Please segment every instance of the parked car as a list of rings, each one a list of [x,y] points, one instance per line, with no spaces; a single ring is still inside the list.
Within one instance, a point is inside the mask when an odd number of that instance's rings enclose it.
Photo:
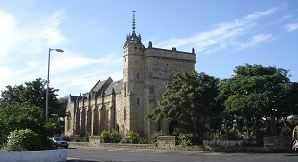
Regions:
[[[68,148],[68,142],[66,141],[61,137],[51,137],[53,138],[49,138],[54,145],[59,148],[59,147]]]

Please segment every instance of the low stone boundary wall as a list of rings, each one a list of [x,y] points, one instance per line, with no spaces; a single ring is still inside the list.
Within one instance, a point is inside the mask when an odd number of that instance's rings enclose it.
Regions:
[[[120,148],[135,149],[157,149],[156,144],[136,144],[120,143],[101,143],[97,145],[89,145],[92,147],[108,148]]]
[[[100,143],[100,141],[99,136],[89,136],[89,146],[96,147],[101,144],[103,143]]]
[[[53,150],[35,151],[0,151],[0,161],[3,162],[62,162],[67,161],[67,150],[61,149],[57,150]]]
[[[68,142],[70,147],[77,146],[86,146],[84,147],[89,146],[89,142]]]
[[[227,146],[242,146],[245,141],[246,140],[203,140],[203,145],[212,145]]]
[[[99,137],[97,136],[90,136],[89,139],[89,146],[94,147],[111,148],[120,148],[137,149],[156,149],[156,144],[137,144],[121,143],[100,143]]]
[[[291,137],[285,136],[272,136],[270,137],[265,137],[263,138],[264,144],[264,148],[270,150],[291,150],[292,148],[292,141]]]
[[[195,146],[190,146],[176,145],[175,148],[176,150],[181,151],[212,151],[212,149],[205,149],[207,148],[201,145],[199,146],[193,145]]]
[[[157,145],[158,149],[176,149],[175,138],[175,136],[158,136],[157,139]]]
[[[191,146],[175,145],[175,136],[158,136],[156,144],[138,144],[116,143],[100,143],[99,136],[91,136],[89,139],[89,146],[93,147],[104,148],[116,148],[139,149],[155,149],[166,150],[189,151],[204,151],[227,152],[259,152],[282,151],[286,151],[289,149],[284,149],[287,144],[290,140],[286,138],[282,138],[276,137],[277,138],[264,139],[264,143],[265,147],[245,146],[247,142],[246,140],[203,140],[203,145],[195,146]]]

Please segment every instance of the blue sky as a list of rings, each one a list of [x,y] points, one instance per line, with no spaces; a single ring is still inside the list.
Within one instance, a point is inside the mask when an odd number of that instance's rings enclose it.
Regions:
[[[221,78],[227,78],[231,76],[236,66],[246,64],[261,64],[265,66],[275,66],[289,70],[291,81],[298,81],[298,0],[221,0],[193,0],[183,1],[165,0],[161,1],[155,0],[134,1],[130,0],[121,1],[109,0],[104,1],[94,0],[20,0],[16,1],[6,0],[0,0],[0,90],[4,90],[6,85],[16,85],[39,78],[46,78],[47,72],[47,60],[48,48],[60,48],[64,50],[63,54],[51,52],[50,86],[60,89],[59,95],[64,96],[69,94],[78,95],[89,91],[97,81],[106,79],[110,76],[115,80],[122,79],[122,48],[127,34],[131,31],[132,15],[131,11],[136,9],[136,31],[142,35],[143,44],[147,47],[148,41],[152,41],[154,47],[167,48],[175,47],[179,50],[190,51],[195,47],[197,56],[196,71],[206,73]]]

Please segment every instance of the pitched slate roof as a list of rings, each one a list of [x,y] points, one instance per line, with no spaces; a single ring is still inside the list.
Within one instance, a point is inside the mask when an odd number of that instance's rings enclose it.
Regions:
[[[109,86],[110,83],[114,81],[109,77],[107,80],[100,81],[100,80],[96,83],[94,87],[90,90],[90,93],[93,93],[91,92],[96,93],[101,93],[101,91],[104,91],[107,86]]]
[[[107,89],[105,91],[105,95],[111,95],[113,90],[113,88],[116,94],[121,92],[122,88],[123,80],[122,79],[111,83]]]
[[[101,81],[99,80],[90,91],[89,93],[95,93],[103,95],[111,95],[113,92],[114,89],[115,93],[120,93],[122,89],[123,80],[122,79],[114,82],[113,81],[110,77],[106,80]]]

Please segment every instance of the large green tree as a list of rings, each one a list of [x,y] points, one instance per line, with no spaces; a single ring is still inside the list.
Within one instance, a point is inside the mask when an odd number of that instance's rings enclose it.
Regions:
[[[194,72],[192,73],[183,73],[173,76],[171,80],[167,83],[165,91],[161,100],[158,104],[153,110],[150,114],[148,114],[147,118],[158,121],[163,119],[170,120],[174,120],[178,122],[178,128],[181,132],[188,133],[192,133],[197,139],[201,139],[202,135],[206,129],[206,124],[208,124],[212,127],[219,126],[218,121],[219,114],[221,111],[221,107],[216,100],[216,98],[218,95],[218,89],[219,79],[208,75],[204,73],[198,73]]]
[[[10,85],[6,86],[6,90],[2,91],[0,103],[0,108],[3,103],[7,103],[11,104],[18,103],[16,104],[23,103],[27,103],[35,106],[40,109],[41,113],[42,111],[43,116],[45,116],[45,111],[46,91],[45,84],[46,86],[46,81],[40,78],[37,79],[30,82],[25,82],[24,84],[12,86]],[[49,117],[57,118],[60,117],[64,117],[64,103],[60,103],[57,97],[56,91],[57,93],[59,89],[49,88]]]
[[[66,97],[58,99],[56,93],[58,90],[53,88],[49,88],[49,119],[48,123],[45,123],[45,104],[46,88],[45,90],[46,81],[39,78],[30,82],[25,82],[24,84],[12,86],[6,86],[6,89],[1,93],[0,104],[0,136],[0,145],[6,142],[6,136],[12,131],[16,129],[30,129],[42,136],[44,138],[55,133],[61,133],[63,129],[63,120],[60,120],[64,117],[67,100]]]
[[[25,103],[15,103],[13,104],[7,103],[3,104],[0,110],[0,124],[3,128],[2,130],[4,135],[8,135],[11,131],[18,129],[30,129],[39,134],[43,134],[43,123],[44,123],[40,109],[35,106],[31,104]]]
[[[234,69],[235,75],[221,83],[220,88],[220,97],[224,102],[226,118],[233,117],[232,121],[238,121],[232,126],[244,126],[246,130],[242,131],[250,131],[256,135],[260,140],[262,136],[262,130],[271,129],[271,135],[277,135],[276,125],[278,121],[287,117],[293,113],[293,109],[298,108],[294,100],[296,98],[294,94],[293,85],[289,78],[288,71],[284,69],[270,66],[268,68],[261,65],[249,65],[247,64],[243,66],[237,66],[235,70]]]

